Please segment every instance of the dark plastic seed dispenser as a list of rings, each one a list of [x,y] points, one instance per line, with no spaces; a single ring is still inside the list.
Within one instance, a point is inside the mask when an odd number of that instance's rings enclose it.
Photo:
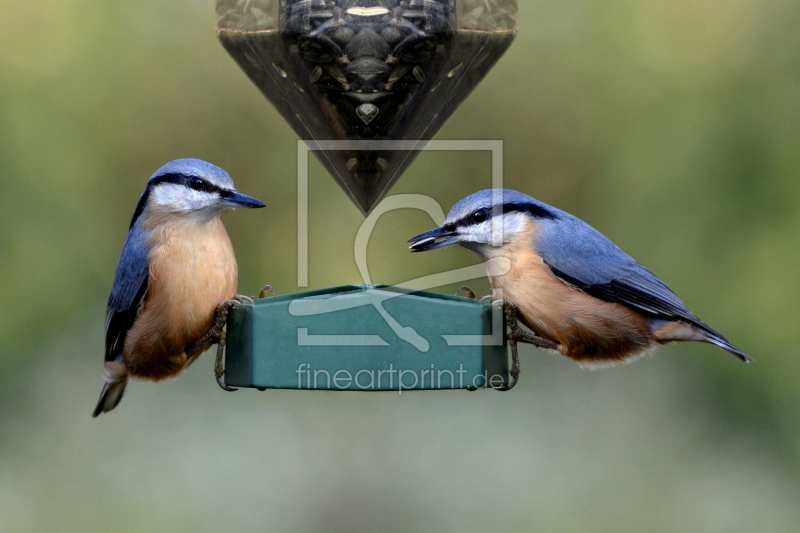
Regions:
[[[430,140],[509,47],[516,33],[517,0],[216,0],[218,37],[227,51],[303,140]],[[346,149],[314,152],[316,156],[364,214],[369,213],[411,163],[419,151]]]

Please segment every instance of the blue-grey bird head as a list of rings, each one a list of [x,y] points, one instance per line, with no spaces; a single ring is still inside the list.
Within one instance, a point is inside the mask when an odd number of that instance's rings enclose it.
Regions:
[[[196,159],[179,159],[166,164],[156,171],[150,178],[140,199],[131,222],[131,228],[148,205],[161,212],[192,215],[202,218],[217,216],[225,208],[256,208],[265,207],[264,203],[236,191],[233,181],[226,171],[210,163]]]
[[[454,205],[448,214],[442,226],[416,236],[409,240],[412,244],[410,248],[412,252],[426,251],[454,244],[460,244],[477,252],[486,255],[492,247],[514,242],[517,237],[526,227],[526,220],[531,218],[541,224],[549,224],[568,214],[520,192],[504,189],[490,189],[477,192],[463,199]]]

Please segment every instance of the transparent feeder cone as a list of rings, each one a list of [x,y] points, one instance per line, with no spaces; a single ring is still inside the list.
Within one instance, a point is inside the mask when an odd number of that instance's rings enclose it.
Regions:
[[[517,0],[217,0],[217,33],[224,47],[303,140],[430,140],[511,44],[516,32]],[[365,215],[378,203],[417,155],[418,151],[345,149],[313,152]]]

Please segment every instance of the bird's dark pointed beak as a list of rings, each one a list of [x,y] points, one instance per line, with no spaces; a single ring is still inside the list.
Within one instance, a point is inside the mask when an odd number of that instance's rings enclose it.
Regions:
[[[242,194],[232,190],[229,194],[221,198],[220,201],[223,205],[234,207],[249,208],[261,208],[266,206],[265,204],[254,198]]]
[[[451,228],[441,227],[423,233],[411,238],[408,242],[412,243],[410,247],[411,252],[421,252],[447,246],[456,243],[458,232]]]

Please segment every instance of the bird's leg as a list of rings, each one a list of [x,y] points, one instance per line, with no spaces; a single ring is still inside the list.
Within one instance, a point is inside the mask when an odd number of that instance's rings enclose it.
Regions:
[[[242,302],[238,298],[225,301],[217,306],[215,323],[210,332],[214,334],[217,342],[217,352],[214,367],[215,378],[219,386],[226,391],[236,391],[238,389],[227,386],[224,381],[224,377],[223,356],[227,338],[225,328],[229,312],[232,306]],[[252,302],[252,299],[246,298]]]
[[[457,296],[462,292],[466,292],[468,298],[474,299],[478,299],[474,291],[468,286],[464,285],[464,286],[459,287],[455,293],[456,297]]]
[[[185,351],[188,355],[190,362],[194,361],[198,355],[204,351],[213,344],[218,344],[217,352],[214,369],[217,382],[223,390],[230,391],[239,390],[226,386],[223,379],[224,373],[222,359],[226,342],[226,337],[225,326],[227,322],[227,318],[231,307],[244,301],[251,300],[246,297],[242,298],[238,295],[233,299],[227,300],[219,304],[216,309],[214,323],[207,333],[197,341],[188,347]]]
[[[223,357],[227,339],[225,328],[230,310],[234,305],[245,303],[254,304],[254,299],[248,296],[236,294],[233,299],[226,300],[218,305],[216,309],[216,316],[214,325],[198,343],[205,341],[209,345],[216,342],[217,346],[217,352],[215,360],[214,369],[215,377],[218,384],[223,390],[232,392],[238,390],[225,384],[224,379],[224,374]],[[262,298],[267,288],[274,293],[271,286],[268,285],[261,290],[258,297]]]
[[[509,337],[508,342],[511,352],[511,356],[512,362],[511,367],[509,370],[510,380],[505,386],[497,388],[498,391],[508,391],[515,387],[518,381],[521,371],[520,362],[519,362],[517,341],[513,337]]]
[[[559,344],[534,334],[526,332],[520,328],[517,315],[519,314],[517,308],[512,302],[505,300],[499,300],[504,310],[507,325],[509,329],[508,342],[511,352],[512,365],[509,371],[510,379],[509,384],[495,390],[506,391],[510,390],[517,384],[521,371],[518,353],[518,342],[525,342],[541,348],[554,349],[558,350]]]
[[[223,390],[231,392],[233,391],[237,391],[238,389],[230,387],[225,384],[224,377],[223,356],[226,343],[226,334],[224,330],[220,334],[217,344],[217,352],[215,360],[214,369],[215,377],[218,384]]]
[[[508,344],[511,351],[511,367],[509,370],[510,380],[505,386],[495,389],[501,391],[508,391],[514,388],[518,381],[521,370],[518,355],[517,338],[517,334],[521,331],[518,324],[517,315],[517,308],[510,301],[501,300],[501,304],[503,308],[506,320],[506,323],[509,328],[510,332],[508,336]]]
[[[508,325],[511,333],[510,337],[517,342],[522,342],[530,344],[540,348],[559,350],[560,344],[535,334],[526,332],[520,328],[517,316],[518,312],[516,307],[511,301],[501,300],[505,312]]]
[[[217,306],[215,313],[215,319],[210,329],[199,339],[184,351],[188,354],[195,354],[200,353],[218,341],[226,323],[229,309],[234,305],[241,302],[237,299],[231,299],[223,302]]]

